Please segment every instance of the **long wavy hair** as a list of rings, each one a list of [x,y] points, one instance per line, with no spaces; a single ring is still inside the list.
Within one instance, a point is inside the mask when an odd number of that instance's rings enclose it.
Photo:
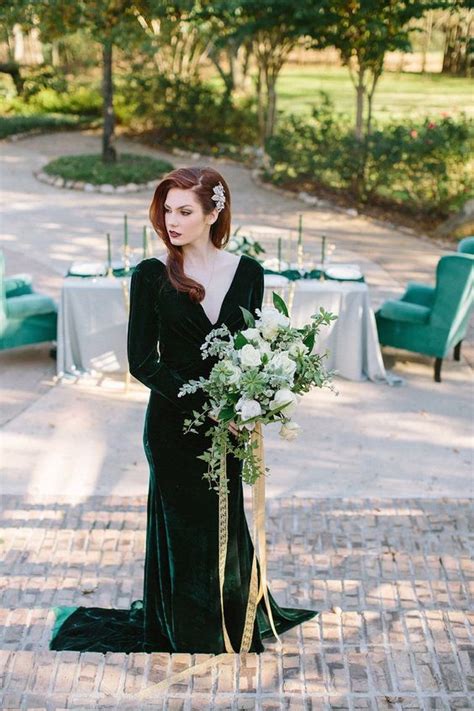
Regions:
[[[220,181],[223,185],[225,196],[225,207],[219,211],[217,219],[210,227],[210,238],[215,247],[222,248],[226,245],[230,237],[231,205],[230,192],[226,181],[219,172],[209,167],[189,167],[175,169],[164,176],[156,187],[149,211],[150,220],[158,236],[164,243],[168,252],[167,267],[168,277],[171,285],[180,291],[188,293],[192,302],[201,302],[205,295],[205,289],[202,284],[185,275],[183,266],[184,258],[182,247],[172,244],[166,228],[164,205],[168,192],[172,188],[189,189],[193,191],[197,198],[205,215],[210,214],[217,205],[212,199],[214,186]]]

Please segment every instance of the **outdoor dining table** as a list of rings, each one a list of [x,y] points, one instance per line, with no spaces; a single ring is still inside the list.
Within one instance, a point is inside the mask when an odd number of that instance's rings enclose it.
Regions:
[[[272,304],[272,291],[280,293],[288,304],[289,288],[293,288],[291,314],[291,324],[298,328],[309,321],[312,314],[319,312],[320,306],[336,315],[337,319],[328,325],[322,325],[313,352],[320,353],[330,350],[325,362],[327,368],[336,369],[338,375],[351,380],[390,381],[382,359],[368,285],[364,282],[303,279],[291,282],[278,275],[265,274],[264,304]],[[128,371],[126,335],[128,319],[128,303],[130,284],[130,275],[117,277],[64,277],[58,312],[57,375],[93,373],[123,373]]]

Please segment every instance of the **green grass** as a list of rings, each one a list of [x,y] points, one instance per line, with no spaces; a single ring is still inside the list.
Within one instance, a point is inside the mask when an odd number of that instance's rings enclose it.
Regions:
[[[382,122],[391,118],[423,118],[427,116],[433,117],[445,111],[454,116],[463,111],[474,117],[474,105],[472,101],[472,81],[466,78],[449,77],[439,74],[424,74],[385,72],[379,80],[374,97],[374,117]],[[338,111],[355,116],[355,91],[346,68],[323,68],[286,66],[283,70],[277,83],[278,109],[299,114],[309,113],[311,104],[317,102],[317,91],[322,90],[328,93]]]
[[[131,183],[142,183],[159,178],[165,173],[172,170],[173,166],[169,162],[142,155],[124,153],[118,156],[116,163],[110,164],[103,163],[100,155],[86,155],[64,156],[52,161],[43,168],[44,172],[50,175],[58,176],[68,180],[83,181],[97,185],[108,184],[115,186]]]
[[[385,72],[380,79],[375,92],[373,113],[375,118],[382,122],[395,118],[405,119],[409,117],[420,119],[426,116],[434,117],[445,111],[454,117],[463,111],[474,118],[474,104],[472,100],[472,80],[431,73],[421,74],[405,72]],[[284,67],[277,82],[277,106],[278,110],[301,115],[309,114],[311,105],[318,102],[318,92],[323,89],[332,100],[337,111],[355,118],[355,91],[347,69],[343,67],[298,66],[292,64]],[[208,80],[211,84],[222,86],[222,81],[216,76]]]
[[[30,131],[35,129],[48,130],[54,130],[62,128],[66,128],[83,127],[90,124],[94,119],[85,116],[69,115],[56,115],[34,114],[25,116],[20,115],[4,116],[0,116],[0,138],[4,138],[11,135]]]

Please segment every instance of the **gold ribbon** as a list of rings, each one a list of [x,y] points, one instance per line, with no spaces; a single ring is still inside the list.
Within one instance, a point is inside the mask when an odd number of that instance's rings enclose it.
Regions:
[[[228,540],[228,503],[226,465],[227,452],[224,446],[221,456],[219,477],[218,540],[218,555],[219,585],[223,638],[226,651],[196,665],[187,668],[178,673],[131,696],[135,698],[141,698],[153,692],[163,691],[173,684],[197,673],[207,671],[234,653],[247,653],[251,646],[257,608],[259,602],[263,596],[271,629],[280,646],[282,642],[276,631],[268,595],[266,565],[265,497],[265,474],[262,423],[257,423],[251,433],[250,446],[257,445],[254,450],[260,472],[259,476],[252,488],[253,531],[254,547],[246,613],[240,648],[238,652],[234,650],[225,624],[224,605],[224,587]],[[259,554],[260,570],[260,586],[258,585],[257,550]]]

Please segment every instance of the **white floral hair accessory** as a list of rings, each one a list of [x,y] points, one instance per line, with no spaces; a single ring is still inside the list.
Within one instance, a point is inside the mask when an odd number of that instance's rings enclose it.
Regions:
[[[216,207],[219,212],[224,208],[226,199],[225,195],[224,188],[220,180],[219,183],[213,187],[213,195],[211,199],[216,202]]]

